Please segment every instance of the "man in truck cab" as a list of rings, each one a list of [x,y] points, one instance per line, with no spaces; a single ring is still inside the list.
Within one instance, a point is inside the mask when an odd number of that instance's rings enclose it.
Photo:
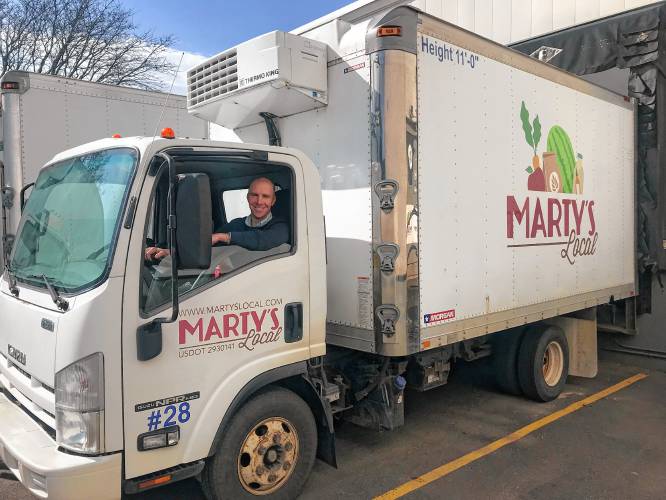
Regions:
[[[276,202],[275,185],[271,180],[265,177],[258,177],[253,180],[248,189],[247,200],[251,213],[246,217],[239,217],[215,229],[211,241],[212,246],[225,245],[236,245],[251,251],[263,251],[268,250],[289,242],[289,227],[287,221],[279,217],[273,217],[272,209]],[[169,255],[169,250],[155,246],[146,247],[145,256],[146,261],[159,260]]]

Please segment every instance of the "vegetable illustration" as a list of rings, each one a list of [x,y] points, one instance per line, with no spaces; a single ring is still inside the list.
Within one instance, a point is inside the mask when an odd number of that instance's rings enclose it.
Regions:
[[[562,193],[562,186],[560,170],[558,166],[555,153],[551,152],[543,152],[543,168],[546,181],[546,191]]]
[[[532,147],[534,154],[532,161],[532,166],[534,170],[540,168],[539,159],[537,152],[537,148],[541,138],[541,126],[538,115],[537,115],[532,123],[530,123],[529,111],[527,109],[524,101],[522,101],[520,115],[523,129],[527,143]]]
[[[537,148],[541,138],[541,126],[538,115],[534,119],[530,124],[530,117],[524,101],[522,101],[521,106],[520,116],[526,141],[533,148],[532,166],[526,170],[530,174],[528,178],[528,189],[534,191],[546,191],[546,182],[545,177],[540,165],[539,157],[537,153]]]
[[[572,145],[569,137],[562,127],[555,125],[549,131],[547,142],[547,150],[556,153],[557,162],[561,174],[562,188],[562,192],[567,193],[573,193],[576,167],[576,163]]]
[[[575,177],[574,186],[574,192],[577,194],[583,194],[584,179],[583,162],[582,164],[583,157],[579,152],[577,156]]]

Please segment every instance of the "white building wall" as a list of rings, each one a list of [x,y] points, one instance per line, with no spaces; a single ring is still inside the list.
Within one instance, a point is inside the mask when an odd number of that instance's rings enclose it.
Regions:
[[[503,44],[515,42],[622,12],[656,2],[659,0],[413,0],[412,4],[429,13]]]
[[[660,0],[358,0],[340,9],[293,30],[294,34],[306,34],[331,21],[339,19],[352,24],[393,7],[411,4],[428,13],[503,44],[507,44],[527,39],[622,12],[658,2]]]

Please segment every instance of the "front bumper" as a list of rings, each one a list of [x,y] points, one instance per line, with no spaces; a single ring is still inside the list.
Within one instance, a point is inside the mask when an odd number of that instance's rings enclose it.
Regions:
[[[22,409],[0,392],[0,457],[5,464],[29,491],[40,498],[73,500],[78,499],[117,499],[121,498],[122,453],[117,453],[96,457],[88,457],[72,455],[58,451],[58,447],[54,440],[29,416]]]

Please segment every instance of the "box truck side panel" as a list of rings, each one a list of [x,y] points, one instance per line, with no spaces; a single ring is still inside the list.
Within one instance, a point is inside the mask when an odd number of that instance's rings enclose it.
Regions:
[[[30,74],[30,88],[20,96],[21,143],[22,171],[24,184],[35,180],[40,168],[58,152],[84,143],[108,137],[116,133],[125,136],[150,135],[166,126],[173,128],[179,137],[208,138],[207,122],[187,114],[184,96],[169,96],[165,106],[166,94],[151,92],[40,75]]]
[[[67,94],[62,92],[53,92],[36,88],[29,91],[19,96],[21,138],[20,143],[20,165],[14,165],[21,167],[23,185],[35,181],[42,166],[57,152],[73,146],[71,142],[68,124],[68,111]],[[96,110],[92,108],[83,116],[94,116]],[[94,129],[93,120],[85,120],[91,129]],[[19,223],[17,217],[15,224]]]
[[[327,284],[328,292],[327,321],[335,325],[370,331],[373,327],[372,276],[372,211],[370,144],[370,93],[369,89],[370,71],[370,58],[363,55],[331,64],[328,69],[329,103],[327,107],[281,118],[277,121],[283,145],[300,149],[310,157],[320,172],[327,239]],[[266,127],[263,123],[235,130],[244,143],[267,143]],[[368,342],[375,340],[371,331],[367,336]]]
[[[561,314],[634,292],[634,107],[619,97],[591,86],[584,92],[568,86],[562,73],[559,83],[515,66],[508,51],[483,41],[471,45],[451,43],[444,33],[424,32],[417,37],[419,113],[419,197],[420,303],[422,339],[448,332],[464,334],[449,336],[452,341],[500,329],[487,325],[519,319],[524,322]],[[471,336],[463,333],[472,327],[481,327]]]

